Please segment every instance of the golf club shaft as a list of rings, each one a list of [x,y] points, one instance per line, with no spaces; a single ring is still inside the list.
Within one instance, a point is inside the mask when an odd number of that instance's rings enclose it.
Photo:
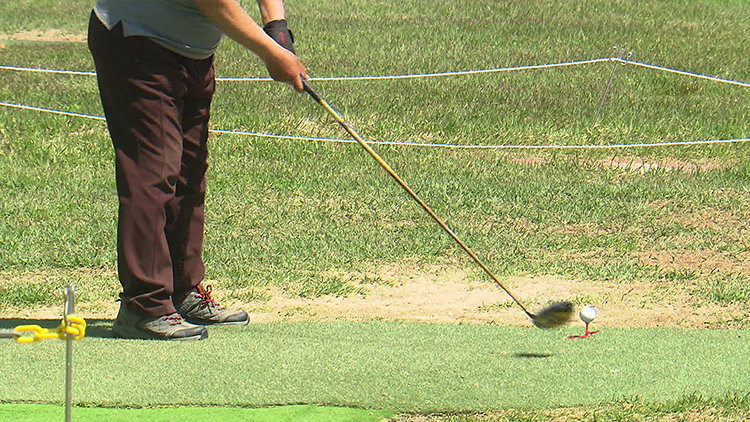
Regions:
[[[442,220],[394,171],[371,147],[368,143],[361,138],[344,120],[341,115],[320,96],[309,84],[304,77],[302,81],[304,89],[311,97],[328,111],[340,126],[344,128],[349,135],[353,137],[378,163],[438,224],[487,274],[490,278],[504,290],[511,298],[532,320],[535,316],[512,294],[494,274],[478,257],[468,246],[463,243],[460,239]]]

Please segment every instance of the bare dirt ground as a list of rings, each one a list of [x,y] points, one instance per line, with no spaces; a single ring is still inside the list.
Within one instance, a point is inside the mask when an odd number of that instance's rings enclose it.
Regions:
[[[743,422],[748,420],[748,412],[742,411],[728,412],[722,409],[712,408],[700,408],[669,412],[642,412],[646,414],[626,411],[637,406],[623,406],[624,410],[613,406],[614,415],[606,414],[607,406],[603,404],[602,409],[561,408],[536,412],[532,411],[519,410],[497,411],[464,415],[436,415],[402,414],[388,420],[390,422],[457,422],[461,421],[484,422],[502,422],[522,420],[556,422],[568,422],[572,421],[581,422],[611,420],[620,420],[648,422]],[[597,411],[606,415],[597,415]]]
[[[379,267],[371,274],[360,275],[362,280],[377,280],[377,284],[359,283],[356,292],[345,297],[325,296],[314,298],[293,297],[277,288],[266,288],[262,293],[268,300],[244,303],[232,300],[228,291],[214,289],[214,297],[227,306],[248,310],[254,323],[341,320],[362,321],[371,320],[461,324],[470,323],[527,326],[531,323],[526,316],[495,283],[459,267],[421,266],[414,264],[387,264]],[[572,300],[579,308],[589,303],[598,309],[598,316],[594,323],[594,327],[662,327],[685,328],[731,327],[730,320],[750,318],[749,310],[736,306],[721,306],[703,301],[691,292],[694,285],[658,284],[575,280],[556,276],[538,277],[512,277],[501,280],[532,312],[551,301]],[[62,313],[62,305],[32,309],[14,310],[6,309],[1,315],[5,318],[42,319],[58,319]],[[106,303],[79,303],[77,313],[86,318],[113,319],[117,312],[118,303],[113,301]],[[576,317],[572,324],[584,326]],[[110,288],[114,291],[120,287],[113,282]],[[14,280],[0,280],[0,283],[12,283]],[[116,279],[112,273],[106,279]],[[351,279],[355,277],[340,274]]]
[[[21,31],[10,34],[0,32],[0,44],[4,41],[24,41],[47,42],[65,42],[86,43],[86,34],[79,32],[65,32],[58,30],[49,30],[44,32],[36,31]]]
[[[529,325],[529,320],[501,289],[492,282],[469,281],[464,270],[452,268],[419,268],[393,265],[380,267],[377,276],[386,283],[364,286],[366,294],[353,294],[346,297],[322,297],[314,299],[291,298],[275,291],[268,302],[245,306],[255,322],[314,320],[389,320],[443,323],[486,323],[521,326]],[[663,286],[628,283],[587,282],[556,277],[515,277],[504,280],[504,284],[533,311],[554,300],[574,300],[580,306],[591,304],[597,308],[599,315],[595,322],[598,327],[665,327],[696,328],[721,325],[737,316],[748,316],[743,309],[700,303],[690,295],[688,286],[665,290]]]

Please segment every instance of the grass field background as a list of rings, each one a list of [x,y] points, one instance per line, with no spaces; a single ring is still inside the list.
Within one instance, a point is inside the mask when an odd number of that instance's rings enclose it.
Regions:
[[[736,230],[750,215],[747,198],[748,154],[745,143],[701,146],[587,151],[475,151],[393,147],[378,148],[383,156],[441,216],[501,274],[561,274],[590,279],[657,280],[674,276],[719,283],[730,272],[740,286],[746,279],[746,232]],[[290,20],[298,26],[298,49],[312,76],[415,73],[549,63],[609,56],[614,43],[635,51],[638,60],[739,80],[748,80],[748,46],[740,41],[748,25],[743,2],[536,2],[511,2],[501,7],[493,3],[375,2],[291,3]],[[209,278],[239,300],[260,299],[254,295],[270,285],[300,295],[346,294],[354,288],[348,279],[324,276],[333,269],[362,273],[381,263],[409,260],[441,264],[460,253],[378,167],[355,146],[217,135],[212,141],[205,254]],[[620,70],[598,126],[592,122],[612,66],[601,64],[567,69],[404,81],[320,82],[315,85],[366,139],[459,144],[603,144],[743,138],[748,136],[748,89],[627,66]],[[14,287],[5,305],[24,306],[42,301],[61,286],[59,269],[81,269],[84,283],[100,285],[101,271],[112,286],[115,204],[110,143],[101,122],[2,108],[0,237],[4,252],[0,264],[9,278],[40,271],[51,281]],[[214,107],[213,127],[278,134],[342,138],[343,132],[309,98],[268,82],[224,82],[219,85]],[[3,72],[1,98],[29,105],[101,115],[93,77]],[[4,64],[89,70],[93,69],[85,44],[10,42],[0,52]],[[84,33],[90,2],[69,1],[49,12],[60,19],[16,11],[32,4],[25,1],[2,4],[5,31],[59,29]],[[711,250],[735,264],[718,274],[690,268],[646,266],[635,253]],[[265,76],[263,65],[226,40],[217,58],[221,76]],[[700,166],[698,172],[656,171],[643,174],[602,168],[602,163],[635,159],[679,167]],[[85,288],[81,293],[99,301],[112,296],[111,289]],[[703,223],[704,213],[717,216],[710,226]],[[541,161],[547,165],[529,167],[523,160]],[[606,256],[607,264],[591,259],[587,256]]]
[[[177,420],[198,420],[208,422],[296,422],[300,421],[311,422],[372,422],[381,421],[386,417],[392,416],[394,412],[338,407],[327,407],[308,405],[294,405],[290,406],[259,408],[235,407],[219,407],[215,406],[198,408],[190,407],[128,408],[98,408],[92,407],[76,408],[71,414],[71,419],[92,422],[125,422],[137,420],[147,420],[151,422],[167,422]],[[22,404],[0,404],[0,416],[19,422],[42,422],[62,420],[60,406],[54,405]]]
[[[243,406],[256,407],[305,403],[424,413],[476,412],[512,408],[544,409],[590,405],[626,398],[654,402],[694,395],[710,400],[750,392],[747,357],[750,352],[749,331],[650,329],[607,329],[586,340],[566,338],[580,330],[547,331],[492,325],[460,325],[344,322],[336,323],[281,323],[252,325],[243,330],[234,328],[212,329],[208,340],[189,344],[140,341],[112,341],[108,323],[94,322],[85,341],[75,343],[76,400],[89,406]],[[47,342],[31,345],[2,345],[0,356],[4,364],[24,371],[8,371],[0,395],[4,401],[23,402],[32,397],[38,402],[59,402],[64,372],[62,362],[63,342]]]
[[[658,418],[665,414],[717,416],[716,407],[731,409],[724,417],[742,420],[748,413],[746,370],[750,265],[750,147],[744,142],[701,145],[602,149],[453,149],[379,145],[375,149],[501,277],[553,277],[591,284],[631,284],[655,289],[638,308],[669,307],[678,302],[697,308],[735,308],[733,317],[704,324],[724,330],[609,328],[589,342],[562,341],[568,331],[545,333],[515,327],[354,322],[257,325],[238,331],[215,330],[208,341],[189,346],[115,341],[106,337],[107,321],[94,325],[93,336],[77,343],[76,401],[104,406],[169,404],[266,405],[297,403],[352,405],[395,410],[407,421],[411,412],[457,412],[433,418],[475,421],[474,409],[495,420],[535,420],[561,408],[564,415]],[[465,256],[357,145],[213,134],[211,141],[205,256],[208,276],[220,300],[236,304],[265,303],[274,295],[302,298],[366,296],[370,286],[390,282],[369,276],[382,266],[458,267],[468,272],[468,282],[482,278]],[[632,52],[637,61],[744,82],[750,81],[750,6],[745,0],[584,1],[299,1],[285,2],[298,53],[312,77],[411,74],[545,64],[609,57],[615,45]],[[367,140],[462,145],[605,145],[750,138],[750,89],[631,65],[619,68],[597,124],[593,121],[614,65],[599,63],[555,69],[403,80],[317,81],[315,86]],[[9,329],[23,317],[44,318],[59,311],[62,287],[76,283],[80,312],[100,317],[111,308],[119,290],[115,267],[115,193],[111,147],[104,123],[0,106],[0,324]],[[84,42],[62,42],[61,33],[83,40],[93,1],[18,0],[0,3],[0,65],[92,71],[94,67]],[[189,349],[206,358],[205,366],[239,383],[271,382],[282,356],[296,364],[288,373],[294,380],[266,391],[234,391],[226,397],[201,395],[192,376],[181,402],[166,385],[154,386],[158,400],[100,389],[88,381],[108,374],[100,355],[123,356],[123,374],[147,354],[171,351]],[[341,139],[345,134],[314,102],[282,85],[260,82],[219,82],[213,109],[213,128]],[[0,70],[0,101],[95,115],[102,115],[94,78]],[[3,341],[0,355],[10,363],[0,390],[0,402],[59,402],[61,365],[35,365],[60,358],[61,342],[22,346]],[[218,76],[266,77],[263,64],[226,39],[217,56]],[[617,298],[592,296],[575,298],[604,308]],[[550,378],[551,393],[528,381]],[[220,372],[225,362],[245,372]],[[177,364],[162,360],[162,370],[176,370]],[[255,2],[241,1],[257,17]],[[344,356],[349,362],[340,368],[333,358]],[[30,385],[27,369],[40,381]],[[313,359],[320,368],[304,368]],[[197,377],[201,362],[189,372]]]

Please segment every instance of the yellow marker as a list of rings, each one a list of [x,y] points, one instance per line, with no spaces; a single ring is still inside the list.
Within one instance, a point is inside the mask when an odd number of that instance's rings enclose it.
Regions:
[[[58,338],[66,341],[68,333],[75,340],[81,340],[85,335],[86,323],[84,319],[73,315],[67,315],[69,325],[65,326],[64,320],[56,330],[45,329],[37,325],[23,325],[15,327],[13,337],[17,342],[22,344],[35,342],[40,340]],[[23,333],[33,333],[29,336],[24,336]]]
[[[17,327],[13,330],[19,333],[33,333],[33,336],[14,336],[14,339],[19,343],[29,343],[39,341],[44,339],[57,338],[59,337],[56,331],[48,330],[41,327],[37,325],[22,325]]]

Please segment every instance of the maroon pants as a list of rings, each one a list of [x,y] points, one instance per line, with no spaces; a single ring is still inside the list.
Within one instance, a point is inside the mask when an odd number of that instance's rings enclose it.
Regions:
[[[204,201],[206,186],[208,121],[211,101],[215,87],[213,57],[203,60],[190,59],[167,50],[143,36],[123,37],[121,23],[109,31],[93,13],[89,25],[88,44],[96,66],[101,99],[115,152],[116,181],[119,200],[118,227],[118,271],[123,290],[120,296],[128,308],[143,315],[160,316],[176,312],[171,297],[186,293],[200,283],[204,276],[202,249],[204,225]]]

